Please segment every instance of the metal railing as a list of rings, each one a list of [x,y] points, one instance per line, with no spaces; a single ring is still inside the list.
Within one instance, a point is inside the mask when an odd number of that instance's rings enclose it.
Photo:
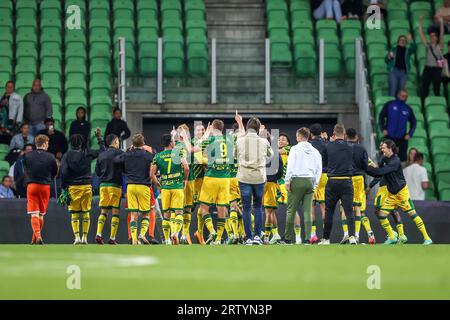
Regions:
[[[363,40],[359,38],[355,40],[355,101],[358,107],[359,113],[359,117],[360,133],[363,138],[362,142],[372,160],[377,158],[377,149],[373,124],[373,119],[371,111],[371,102],[369,92],[368,76],[367,69],[365,65],[365,56],[363,48]]]

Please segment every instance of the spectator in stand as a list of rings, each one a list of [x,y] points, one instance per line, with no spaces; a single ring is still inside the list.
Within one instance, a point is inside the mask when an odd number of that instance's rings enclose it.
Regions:
[[[409,149],[407,158],[406,167],[407,167],[413,164],[414,162],[415,155],[419,152],[416,148],[413,147]]]
[[[25,155],[29,153],[34,150],[34,145],[30,144],[26,144],[28,145],[25,145],[19,157],[16,162],[15,162],[11,168],[13,171],[14,183],[15,181],[17,196],[20,198],[26,198],[27,194],[27,190],[25,181],[24,168],[24,163]]]
[[[429,182],[426,168],[423,165],[424,158],[422,153],[416,152],[414,159],[414,163],[404,169],[403,172],[410,192],[411,200],[425,200],[425,192],[429,187]]]
[[[408,142],[413,135],[416,127],[416,119],[413,110],[406,103],[408,96],[406,90],[400,90],[397,96],[397,99],[387,102],[384,106],[379,116],[379,125],[385,139],[392,139],[399,148],[398,156],[402,162],[406,161],[407,159],[406,155],[408,147]],[[407,133],[407,127],[408,121],[410,124],[410,128]]]
[[[311,8],[313,11],[313,15],[316,20],[323,19],[335,19],[338,24],[347,17],[342,17],[341,1],[337,0],[311,0]]]
[[[15,198],[15,195],[13,190],[11,187],[13,183],[12,178],[9,176],[4,176],[2,180],[2,182],[0,186],[0,198],[5,199],[10,199]]]
[[[20,127],[20,133],[14,136],[11,141],[10,146],[10,150],[19,149],[23,149],[25,145],[30,144],[34,145],[34,138],[30,133],[30,128],[28,124],[27,123],[23,123]]]
[[[446,61],[446,66],[444,66],[444,69],[442,75],[442,82],[444,89],[444,94],[446,98],[449,96],[448,87],[448,85],[450,81],[450,73],[449,69],[450,63],[450,41],[448,41],[447,46],[448,46],[448,50],[446,54],[445,53],[444,58]]]
[[[65,136],[62,132],[55,129],[54,126],[54,120],[51,118],[47,118],[45,121],[45,128],[37,133],[37,135],[41,134],[49,136],[49,146],[47,151],[53,154],[57,158],[55,159],[61,160],[63,155],[67,152],[68,148],[68,144],[67,140]]]
[[[46,128],[44,123],[45,119],[51,118],[53,113],[51,100],[42,87],[41,80],[39,79],[35,79],[32,86],[31,92],[24,96],[24,120],[30,124],[31,128],[31,133],[33,136],[37,136],[37,133]]]
[[[389,95],[395,97],[401,89],[405,89],[406,84],[408,77],[408,73],[411,67],[411,56],[416,52],[416,46],[412,39],[410,32],[406,37],[403,35],[398,38],[397,45],[391,49],[385,59],[387,65],[389,70]]]
[[[77,108],[76,114],[77,120],[75,120],[71,123],[69,132],[69,136],[71,136],[75,134],[79,134],[84,137],[83,146],[84,150],[88,147],[91,127],[89,122],[86,119],[86,109],[81,106]]]
[[[0,98],[0,109],[5,107],[7,111],[8,109],[9,127],[14,133],[18,129],[23,120],[23,101],[21,97],[15,92],[15,85],[13,81],[8,81],[5,87],[5,91],[4,95]]]
[[[445,34],[450,34],[450,0],[445,0],[442,8],[437,9],[434,17],[434,21],[435,23],[427,29],[428,34],[429,33],[436,33],[436,34],[440,32],[440,21],[442,20],[444,23],[444,30]]]
[[[363,16],[363,4],[361,0],[343,0],[342,3],[342,11],[344,15],[350,19],[358,19]]]
[[[436,32],[432,32],[429,34],[430,42],[428,43],[423,32],[423,14],[419,18],[419,34],[422,42],[426,49],[425,67],[423,71],[422,80],[422,97],[423,103],[429,92],[429,87],[432,82],[433,86],[434,96],[440,96],[440,90],[442,74],[442,70],[444,65],[443,49],[444,43],[444,24],[442,18],[440,20],[440,32],[439,37]]]
[[[9,145],[12,138],[12,133],[10,129],[9,128],[9,122],[8,111],[6,106],[0,106],[0,144],[5,144]]]
[[[125,140],[129,138],[131,134],[126,122],[122,119],[122,113],[121,109],[116,107],[113,111],[113,118],[107,125],[105,132],[104,138],[106,139],[106,137],[110,134],[114,134],[118,137],[120,138],[121,144]]]

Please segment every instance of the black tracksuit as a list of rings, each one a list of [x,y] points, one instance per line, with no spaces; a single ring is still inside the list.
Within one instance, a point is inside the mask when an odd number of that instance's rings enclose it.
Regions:
[[[376,177],[382,177],[385,182],[387,186],[388,191],[392,194],[396,194],[403,189],[406,185],[406,181],[404,176],[400,158],[394,154],[391,158],[383,157],[382,162],[383,165],[378,168],[369,167],[368,172]]]
[[[118,156],[114,160],[114,164],[119,164],[123,166],[123,171],[126,178],[126,185],[133,184],[144,185],[151,186],[150,175],[150,170],[153,159],[153,155],[146,151],[141,149],[132,149]]]
[[[366,174],[367,173],[368,165],[368,154],[365,148],[361,145],[357,143],[353,143],[349,142],[349,144],[353,146],[353,175],[351,176],[362,176]]]
[[[106,150],[102,144],[100,150],[81,149],[77,150],[71,150],[66,153],[63,157],[61,162],[62,184],[62,188],[66,188],[70,186],[77,185],[91,185],[92,181],[91,165],[92,161],[96,159],[102,151]]]
[[[95,171],[97,176],[99,177],[101,183],[115,184],[122,187],[122,178],[123,172],[121,164],[114,163],[114,159],[124,153],[122,150],[113,148],[108,148],[108,150],[100,154],[97,160],[96,167]]]
[[[353,147],[345,141],[339,138],[338,140],[328,143],[326,147],[327,159],[327,169],[328,181],[325,192],[325,214],[324,239],[330,239],[333,223],[333,217],[337,203],[340,199],[347,219],[350,237],[355,235],[355,227],[353,209],[353,199],[354,193],[352,181],[353,169]]]
[[[43,134],[49,137],[49,144],[48,151],[56,156],[59,151],[62,155],[66,153],[68,149],[68,143],[66,138],[64,134],[58,130],[54,130],[54,133],[51,135],[49,134],[47,128],[43,130],[39,131],[37,135]]]
[[[327,153],[326,149],[327,141],[321,138],[314,138],[309,141],[313,147],[317,149],[321,155],[322,159],[322,173],[326,173],[327,171],[327,164],[328,160],[327,157]]]
[[[87,148],[89,146],[90,138],[90,132],[91,128],[90,127],[90,123],[84,119],[80,121],[76,120],[71,123],[69,132],[69,136],[71,136],[75,134],[79,134],[83,136],[84,137],[83,144],[83,148]]]
[[[27,185],[31,183],[46,185],[51,185],[53,179],[57,174],[58,170],[56,160],[53,154],[50,153],[41,149],[37,149],[25,155],[24,158],[23,163],[25,175],[25,180]]]

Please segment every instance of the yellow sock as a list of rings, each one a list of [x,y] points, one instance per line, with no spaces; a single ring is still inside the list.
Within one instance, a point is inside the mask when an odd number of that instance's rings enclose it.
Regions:
[[[238,214],[238,226],[239,232],[238,232],[241,237],[244,238],[245,236],[245,230],[243,220],[242,214]]]
[[[107,218],[107,214],[105,213],[101,213],[98,219],[97,230],[97,235],[100,236],[102,235],[103,230],[105,222]]]
[[[279,235],[279,233],[277,225],[273,225],[272,230],[272,235]]]
[[[130,224],[130,232],[131,230],[132,239],[133,243],[137,242],[137,222],[135,221],[131,221]]]
[[[272,232],[272,227],[274,226],[270,223],[266,223],[265,226],[264,235],[265,237],[269,237]]]
[[[253,213],[251,213],[251,220],[252,230],[254,230],[254,223],[255,221]]]
[[[371,232],[372,231],[370,221],[367,217],[366,215],[362,214],[361,219],[361,223],[362,221],[363,226],[367,233]]]
[[[226,218],[225,219],[225,229],[227,233],[228,236],[232,235],[233,233],[232,231],[230,219],[228,217]]]
[[[422,219],[417,214],[413,214],[411,217],[415,223],[418,230],[422,233],[424,240],[430,240],[430,238],[426,230],[426,228]]]
[[[390,240],[394,240],[394,235],[392,227],[387,217],[379,217],[379,222],[380,220],[381,225],[385,230],[386,231],[388,236]]]
[[[75,239],[78,239],[80,236],[80,223],[79,214],[77,213],[72,213],[71,216],[71,222],[72,228],[74,235]]]
[[[358,237],[359,236],[361,227],[361,216],[355,216],[355,233]]]
[[[183,215],[181,214],[177,214],[175,218],[175,233],[177,234],[181,232],[183,227]]]
[[[170,219],[170,227],[171,233],[175,233],[176,227],[175,223],[176,225],[175,218],[176,216],[174,212],[171,212]]]
[[[83,234],[83,238],[87,238],[88,232],[89,232],[90,222],[90,213],[83,213],[82,216],[82,222]]]
[[[301,226],[299,225],[295,225],[294,228],[296,237],[301,237]]]
[[[215,233],[215,230],[213,224],[212,218],[210,214],[207,214],[203,216],[204,223],[210,234],[213,233]]]
[[[342,219],[342,226],[344,234],[344,235],[348,235],[348,226],[347,221],[346,219]]]
[[[399,236],[403,236],[404,234],[404,227],[403,223],[398,223],[396,226],[397,231]]]
[[[315,224],[313,224],[311,230],[311,236],[315,236],[316,234],[316,228]]]
[[[217,221],[217,234],[216,241],[220,242],[222,238],[223,233],[225,229],[226,219],[224,218],[218,218]]]
[[[140,235],[144,237],[145,237],[146,234],[148,230],[149,226],[149,218],[142,218],[141,223]]]
[[[238,213],[235,211],[231,211],[230,214],[230,218],[229,218],[231,226],[232,232],[234,235],[238,235],[239,231],[238,224]]]
[[[118,215],[113,215],[111,221],[111,226],[110,239],[115,240],[117,233],[119,225],[120,220],[120,216]]]
[[[201,212],[200,208],[198,208],[197,213],[197,230],[201,236],[202,234],[203,236],[204,220],[204,219]]]
[[[187,211],[183,214],[183,229],[182,234],[187,237],[189,234],[190,227],[191,221],[191,217],[192,213]]]
[[[164,235],[165,240],[168,240],[170,236],[170,219],[168,218],[164,218],[162,222],[163,235]]]

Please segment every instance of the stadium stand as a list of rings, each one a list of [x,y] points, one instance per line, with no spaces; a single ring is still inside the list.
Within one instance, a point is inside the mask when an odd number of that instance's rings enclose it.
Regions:
[[[426,199],[433,199],[450,200],[449,184],[450,180],[450,165],[444,161],[450,154],[449,149],[443,146],[450,144],[449,120],[447,100],[449,98],[428,96],[423,106],[420,97],[419,77],[425,65],[425,48],[421,42],[418,32],[418,23],[420,15],[424,16],[423,23],[425,29],[433,23],[434,10],[442,6],[442,1],[433,1],[433,3],[426,1],[389,1],[387,7],[387,21],[383,22],[381,30],[369,30],[366,25],[365,34],[365,41],[370,72],[372,95],[375,107],[374,112],[375,119],[377,123],[379,114],[385,102],[394,98],[388,96],[387,78],[388,74],[384,60],[388,47],[395,45],[400,35],[412,34],[417,46],[417,51],[409,74],[406,88],[409,94],[408,103],[414,111],[417,121],[417,128],[414,136],[409,143],[409,148],[416,148],[425,155],[424,165],[427,169],[433,189],[427,190]],[[377,135],[380,140],[382,135],[377,125]],[[450,39],[446,34],[445,43]]]

